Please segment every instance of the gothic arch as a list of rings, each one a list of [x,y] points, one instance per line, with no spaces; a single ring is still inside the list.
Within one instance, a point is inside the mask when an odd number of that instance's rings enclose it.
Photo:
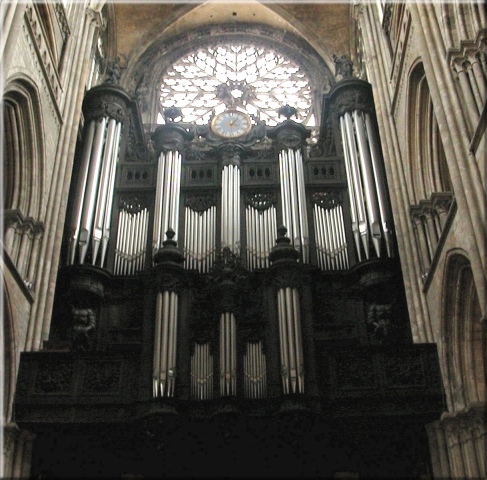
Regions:
[[[43,162],[44,152],[42,124],[42,117],[40,107],[40,99],[37,89],[34,84],[25,78],[17,78],[7,84],[3,98],[4,122],[4,149],[3,153],[4,183],[4,209],[9,210],[17,210],[25,217],[31,217],[37,220],[40,216],[42,199],[44,168]]]
[[[427,80],[422,62],[418,62],[413,67],[409,76],[407,119],[409,170],[408,174],[413,191],[412,203],[416,203],[423,199],[429,198],[432,193],[452,191],[451,182],[442,141],[440,135]]]
[[[185,18],[184,29],[172,28],[163,29],[155,38],[137,48],[133,55],[122,80],[123,86],[130,91],[134,91],[142,111],[143,121],[151,124],[157,116],[158,106],[158,91],[154,86],[159,86],[163,71],[181,57],[192,52],[199,46],[214,45],[227,42],[230,38],[245,40],[249,42],[262,43],[296,61],[300,64],[310,77],[310,84],[314,85],[315,103],[321,107],[322,95],[336,82],[329,65],[332,61],[323,58],[297,29],[280,15],[269,8],[260,6],[268,10],[267,18],[259,18],[260,23],[241,23],[209,24],[198,19],[198,7],[180,7]],[[279,18],[280,28],[274,26]]]
[[[448,255],[443,285],[442,330],[444,341],[444,360],[450,385],[446,386],[452,409],[459,410],[479,402],[485,402],[485,351],[487,346],[485,335],[481,322],[481,309],[470,262],[464,252],[455,250]]]

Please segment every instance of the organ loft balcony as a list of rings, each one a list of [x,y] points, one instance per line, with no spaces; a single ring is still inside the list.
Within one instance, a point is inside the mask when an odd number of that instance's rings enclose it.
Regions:
[[[338,83],[323,99],[323,120],[318,143],[309,145],[310,130],[292,119],[292,107],[280,109],[285,120],[272,127],[232,106],[204,126],[177,121],[177,110],[167,112],[167,122],[146,136],[135,101],[119,87],[106,83],[89,91],[84,103],[85,123],[68,205],[68,217],[50,334],[42,351],[21,353],[15,409],[17,423],[42,435],[50,428],[82,428],[105,435],[100,426],[168,444],[173,436],[208,427],[215,420],[228,440],[258,425],[289,439],[297,432],[302,441],[342,434],[358,423],[364,429],[386,427],[391,418],[417,426],[436,419],[443,409],[443,394],[435,345],[413,345],[370,86],[361,80],[347,79]]]

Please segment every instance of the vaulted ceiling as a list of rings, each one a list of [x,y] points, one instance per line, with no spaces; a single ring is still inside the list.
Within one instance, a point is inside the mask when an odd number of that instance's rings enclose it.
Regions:
[[[150,46],[167,40],[174,36],[200,28],[213,25],[244,24],[255,24],[267,26],[282,32],[289,32],[307,41],[331,68],[333,64],[331,57],[333,53],[350,55],[350,43],[353,33],[351,18],[351,4],[347,2],[341,4],[335,3],[307,4],[302,2],[290,3],[262,3],[251,0],[247,3],[233,2],[225,3],[210,1],[199,4],[163,3],[114,3],[113,10],[112,33],[116,46],[116,55],[121,55],[131,63],[137,60]]]

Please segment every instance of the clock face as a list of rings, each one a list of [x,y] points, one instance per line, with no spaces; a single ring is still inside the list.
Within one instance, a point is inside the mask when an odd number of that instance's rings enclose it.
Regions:
[[[226,111],[214,117],[211,123],[212,130],[218,135],[224,138],[237,138],[249,132],[251,128],[251,122],[248,115],[239,111]]]

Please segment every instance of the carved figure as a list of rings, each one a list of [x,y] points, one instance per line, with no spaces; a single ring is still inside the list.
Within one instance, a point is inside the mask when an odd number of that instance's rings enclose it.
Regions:
[[[72,307],[73,323],[72,337],[73,347],[76,350],[85,351],[90,349],[92,339],[96,326],[96,316],[94,312],[91,308],[78,308]]]
[[[339,56],[334,53],[332,57],[335,64],[335,75],[339,80],[347,78],[351,78],[353,75],[353,62],[345,55]]]
[[[367,324],[373,329],[373,333],[382,339],[386,338],[390,334],[393,327],[392,323],[393,303],[388,304],[384,304],[372,303],[369,307],[367,315]]]
[[[106,83],[118,84],[120,80],[121,76],[120,61],[120,57],[116,57],[113,61],[108,63],[107,68],[107,78]]]

